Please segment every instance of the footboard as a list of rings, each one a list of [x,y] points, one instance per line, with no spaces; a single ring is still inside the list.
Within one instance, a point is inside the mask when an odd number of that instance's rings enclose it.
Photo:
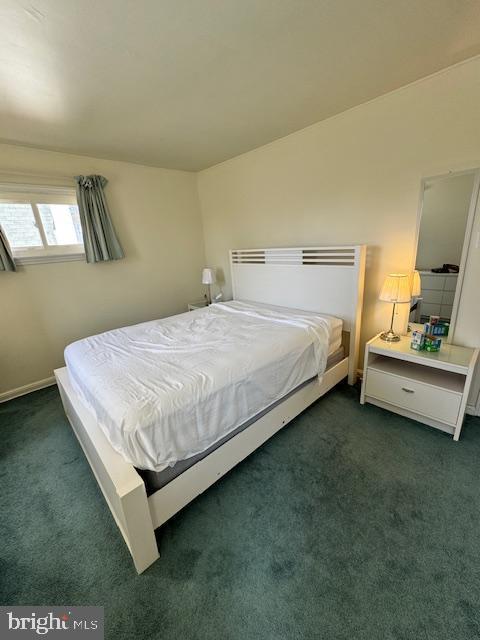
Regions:
[[[112,447],[96,422],[95,416],[83,405],[71,384],[66,367],[56,370],[55,374],[65,411],[118,526],[131,553],[137,572],[141,573],[159,557],[154,531],[185,506],[261,445],[302,411],[348,375],[350,358],[346,357],[326,372],[320,382],[313,380],[290,395],[251,425],[147,498],[144,482],[132,465],[128,463]]]
[[[72,387],[66,367],[54,371],[66,414],[95,476],[117,524],[131,553],[135,567],[138,573],[142,572],[159,557],[154,531],[144,484],[134,467],[123,459],[111,446],[92,416],[79,401]]]

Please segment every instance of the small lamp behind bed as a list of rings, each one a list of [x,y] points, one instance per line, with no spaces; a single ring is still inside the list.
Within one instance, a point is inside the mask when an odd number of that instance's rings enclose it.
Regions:
[[[213,269],[209,268],[204,268],[202,272],[202,284],[207,285],[207,295],[206,293],[207,304],[210,305],[211,303],[211,284],[214,284],[216,280],[215,277],[215,273]]]
[[[408,275],[404,274],[389,274],[386,278],[379,296],[380,300],[393,303],[390,329],[380,334],[380,338],[388,342],[396,342],[400,340],[400,336],[393,331],[393,324],[396,304],[403,303],[410,303],[411,299],[411,289]]]

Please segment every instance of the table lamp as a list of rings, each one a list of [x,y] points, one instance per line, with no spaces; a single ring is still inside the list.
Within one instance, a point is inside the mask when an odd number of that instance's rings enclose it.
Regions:
[[[389,274],[385,280],[379,296],[380,300],[393,303],[390,329],[380,334],[380,338],[388,342],[396,342],[400,340],[400,336],[393,331],[393,324],[396,304],[403,303],[410,303],[412,296],[408,274]]]
[[[211,284],[215,284],[215,274],[213,269],[209,268],[204,268],[202,272],[202,284],[207,285],[207,292],[206,296],[207,300],[207,304],[210,305],[211,303]]]

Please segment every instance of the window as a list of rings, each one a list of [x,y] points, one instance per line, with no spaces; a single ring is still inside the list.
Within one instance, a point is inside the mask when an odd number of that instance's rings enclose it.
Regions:
[[[45,262],[84,259],[84,250],[82,232],[74,189],[50,187],[32,187],[13,185],[0,185],[0,222],[10,243],[15,258],[19,263]]]

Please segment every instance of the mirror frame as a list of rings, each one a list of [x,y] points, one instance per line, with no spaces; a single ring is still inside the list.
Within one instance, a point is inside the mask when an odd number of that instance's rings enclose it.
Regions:
[[[475,214],[480,191],[480,167],[469,169],[456,171],[452,170],[445,173],[432,176],[426,176],[421,179],[419,203],[418,207],[415,240],[415,247],[412,271],[415,270],[418,250],[418,246],[423,208],[425,186],[428,181],[467,174],[474,174],[474,180],[467,218],[458,276],[454,299],[452,309],[452,316],[450,322],[450,329],[446,340],[447,344],[452,342],[455,334],[459,303],[463,285],[465,267],[471,238]]]

